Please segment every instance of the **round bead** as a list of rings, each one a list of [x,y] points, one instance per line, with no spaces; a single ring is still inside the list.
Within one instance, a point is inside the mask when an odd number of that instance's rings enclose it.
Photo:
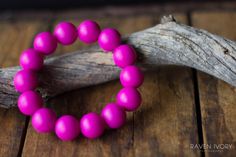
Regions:
[[[78,138],[78,136],[80,132],[79,125],[79,121],[74,117],[70,115],[65,115],[61,117],[57,120],[55,127],[55,130],[56,134],[61,140],[65,141],[74,140],[77,136]]]
[[[54,111],[50,109],[46,108],[42,108],[38,110],[33,114],[32,119],[32,125],[35,130],[40,133],[48,133],[54,131],[56,120],[56,115]]]
[[[92,139],[97,138],[103,134],[105,127],[105,122],[100,115],[96,114],[98,113],[91,112],[91,113],[86,114],[81,118],[80,123],[81,133],[86,137]]]
[[[34,45],[34,49],[44,54],[45,55],[49,55],[51,54],[56,50],[57,46],[57,41],[55,37],[49,32],[43,32],[41,33],[40,33],[35,37],[33,45]]]
[[[122,68],[126,67],[126,66],[134,64],[136,60],[136,53],[133,47],[129,45],[122,45],[118,47],[114,50],[113,55],[113,59],[116,65]]]
[[[134,66],[128,66],[126,67],[122,70],[120,74],[120,78],[121,84],[125,87],[138,87],[142,84],[144,80],[144,76],[140,69],[138,67]]]
[[[91,20],[86,20],[82,22],[78,27],[78,35],[80,40],[85,43],[89,44],[97,41],[98,39],[98,37],[101,31],[99,25],[95,22]]]
[[[73,43],[74,43],[77,38],[77,30],[76,28],[72,23],[68,22],[62,22],[60,23],[56,26],[54,31],[54,35],[57,39],[57,41],[64,45],[69,45]]]
[[[116,30],[111,28],[107,28],[103,30],[102,31],[99,36],[98,41],[99,46],[104,50],[107,51],[111,51],[113,50],[120,45],[121,41],[121,38],[119,32]]]
[[[131,87],[128,87],[121,89],[118,94],[117,93],[116,100],[117,104],[125,109],[125,110],[130,111],[134,111],[140,106],[142,99],[141,100],[141,95],[137,89]]]
[[[38,83],[37,77],[36,73],[31,70],[21,70],[19,71],[18,71],[14,77],[14,84],[15,88],[18,92],[22,92],[21,93],[29,90],[33,90],[37,87]]]
[[[43,100],[42,98],[37,92],[33,91],[27,91],[20,95],[20,97],[18,99],[18,107],[23,114],[27,115],[31,115],[35,113],[35,111],[36,111],[43,106]]]
[[[41,54],[35,50],[33,49],[28,49],[24,51],[23,52],[20,57],[20,64],[23,69],[39,70],[43,67],[44,59],[42,55],[43,54]]]
[[[107,125],[111,128],[116,129],[114,128],[119,128],[125,124],[126,118],[126,113],[121,107],[114,103],[109,103],[111,104],[107,104],[103,109],[101,113],[101,115],[105,121]]]

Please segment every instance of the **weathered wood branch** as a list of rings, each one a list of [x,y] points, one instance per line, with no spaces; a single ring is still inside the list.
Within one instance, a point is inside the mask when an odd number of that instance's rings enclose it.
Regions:
[[[225,81],[234,86],[236,86],[236,43],[232,41],[205,31],[177,23],[172,16],[162,18],[162,23],[148,29],[138,32],[132,34],[125,39],[128,43],[133,45],[137,50],[139,54],[139,65],[145,69],[149,70],[161,65],[179,65],[191,67],[207,73]],[[46,60],[44,69],[39,74],[41,84],[40,85],[40,92],[46,97],[52,97],[61,93],[83,87],[97,84],[109,81],[118,78],[119,74],[119,69],[113,63],[111,54],[106,54],[97,47],[85,50],[80,50],[76,52],[50,58]],[[12,79],[16,71],[19,70],[19,67],[12,67],[10,68],[0,69],[0,106],[8,108],[16,105],[17,96],[18,96],[14,89]]]

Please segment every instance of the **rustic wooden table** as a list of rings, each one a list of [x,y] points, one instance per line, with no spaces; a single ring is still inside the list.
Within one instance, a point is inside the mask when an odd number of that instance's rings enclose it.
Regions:
[[[0,157],[7,157],[23,156],[28,157],[45,157],[54,156],[58,157],[81,156],[89,157],[100,156],[112,156],[116,157],[121,156],[129,157],[164,156],[207,156],[211,157],[222,156],[236,156],[236,88],[201,72],[185,67],[160,67],[154,72],[147,73],[144,85],[140,89],[143,99],[143,103],[141,108],[137,112],[128,114],[128,123],[122,128],[118,130],[107,131],[104,136],[96,140],[88,140],[82,137],[72,142],[62,142],[57,139],[54,134],[38,134],[33,130],[29,118],[20,114],[17,108],[7,109],[0,108]],[[161,6],[155,5],[131,7],[109,7],[97,9],[84,9],[60,11],[48,11],[0,12],[0,66],[5,67],[17,65],[19,56],[21,51],[32,45],[32,40],[35,34],[41,31],[51,30],[58,21],[67,20],[77,24],[82,20],[88,18],[96,20],[104,27],[106,26],[118,28],[122,34],[126,34],[152,26],[158,23],[161,16],[172,12],[178,21],[213,32],[231,39],[236,40],[236,3],[206,3],[202,4],[185,4],[181,5],[175,4],[165,5]],[[108,83],[92,87],[77,90],[61,95],[46,104],[54,109],[58,114],[69,113],[79,117],[84,113],[91,111],[98,111],[107,103],[115,99],[115,94],[121,87],[118,81],[113,81]],[[213,149],[202,151],[190,146],[198,143],[203,144],[232,144],[232,149],[213,150]],[[79,43],[66,47],[59,47],[57,54],[69,52],[86,46]]]

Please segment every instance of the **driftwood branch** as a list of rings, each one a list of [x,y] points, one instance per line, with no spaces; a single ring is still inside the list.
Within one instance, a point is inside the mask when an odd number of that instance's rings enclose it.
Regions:
[[[172,16],[162,18],[162,23],[148,29],[134,33],[125,38],[126,42],[132,44],[137,50],[139,54],[139,65],[145,69],[149,70],[161,65],[179,65],[191,67],[207,73],[225,81],[231,85],[236,86],[236,43],[232,41],[205,31],[177,23]],[[119,74],[119,69],[113,63],[111,54],[106,54],[97,47],[85,50],[80,50],[76,52],[47,59],[44,68],[40,74],[40,92],[46,97],[52,97],[61,93],[75,89],[105,82],[118,78]],[[16,71],[19,70],[19,67],[12,67],[10,68],[0,69],[0,105],[7,108],[15,106],[18,94],[14,90],[12,79]]]

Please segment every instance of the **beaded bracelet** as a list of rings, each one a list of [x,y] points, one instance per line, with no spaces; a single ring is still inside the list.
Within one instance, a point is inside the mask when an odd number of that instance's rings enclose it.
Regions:
[[[18,109],[24,114],[32,117],[32,125],[35,130],[40,133],[46,133],[54,131],[59,138],[64,141],[73,140],[81,133],[86,137],[90,139],[96,138],[102,135],[106,127],[113,128],[111,129],[120,128],[126,122],[126,111],[134,111],[141,105],[141,95],[137,89],[143,82],[144,76],[138,67],[134,65],[137,57],[136,53],[132,46],[125,44],[121,45],[121,37],[118,31],[112,28],[106,28],[101,31],[99,26],[96,22],[89,20],[85,20],[76,28],[72,23],[64,22],[59,23],[56,27],[53,34],[49,32],[44,32],[40,33],[34,38],[33,47],[22,52],[20,59],[20,63],[22,70],[18,71],[14,77],[14,85],[16,90],[21,93],[18,99]],[[56,49],[58,43],[65,45],[69,45],[75,42],[78,37],[83,42],[89,44],[98,41],[99,46],[106,52],[113,51],[113,57],[114,63],[122,69],[120,75],[120,81],[124,88],[120,90],[116,97],[116,102],[107,104],[102,110],[100,114],[93,112],[88,113],[82,116],[80,120],[71,115],[64,115],[58,118],[53,110],[49,108],[43,107],[43,98],[34,90],[38,87],[37,73],[43,67],[44,57],[53,53]]]

